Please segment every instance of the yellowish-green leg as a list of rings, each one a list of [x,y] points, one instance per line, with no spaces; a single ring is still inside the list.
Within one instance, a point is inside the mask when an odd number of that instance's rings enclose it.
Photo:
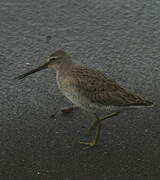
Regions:
[[[90,142],[80,142],[81,144],[88,145],[88,147],[87,148],[96,146],[100,136],[101,128],[101,122],[98,116],[96,114],[96,118],[98,122],[99,120],[99,123],[97,123],[96,130],[96,134],[94,139]]]
[[[91,133],[96,127],[99,123],[100,122],[101,122],[106,119],[110,118],[119,114],[119,112],[114,112],[102,118],[99,118],[96,114],[96,119],[88,130],[88,134],[90,135]],[[97,117],[98,117],[98,118],[97,119]]]
[[[88,145],[88,146],[87,148],[96,146],[98,142],[100,136],[102,121],[108,118],[115,116],[119,114],[119,112],[116,112],[112,113],[102,118],[99,118],[96,114],[96,119],[93,123],[89,129],[89,133],[91,133],[91,131],[96,130],[96,134],[94,140],[90,142],[79,142],[82,144]]]
[[[83,148],[85,149],[96,146],[100,136],[101,128],[101,123],[99,123],[96,128],[96,134],[95,139],[94,139],[90,142],[80,142],[80,144],[88,145],[88,147]]]

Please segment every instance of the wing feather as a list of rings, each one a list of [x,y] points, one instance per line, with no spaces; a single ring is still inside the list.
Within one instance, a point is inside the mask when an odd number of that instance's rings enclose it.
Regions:
[[[139,96],[132,93],[125,89],[121,86],[115,81],[106,76],[105,74],[99,71],[82,65],[83,66],[78,65],[77,67],[72,68],[69,74],[71,76],[70,81],[70,86],[72,86],[77,90],[84,96],[94,103],[98,103],[103,105],[124,106],[134,106],[151,105],[152,103]]]

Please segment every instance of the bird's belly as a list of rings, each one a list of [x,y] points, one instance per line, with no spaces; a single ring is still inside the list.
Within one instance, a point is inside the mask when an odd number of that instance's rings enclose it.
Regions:
[[[104,112],[113,110],[112,109],[112,107],[102,105],[95,103],[92,102],[89,98],[84,95],[80,93],[75,91],[76,90],[70,89],[66,89],[68,90],[61,88],[60,88],[62,92],[65,96],[66,97],[74,104],[87,111],[90,111],[95,113],[100,112]]]
[[[81,107],[84,106],[89,106],[90,103],[89,102],[87,99],[88,98],[86,98],[78,93],[78,92],[73,91],[72,89],[68,90],[61,89],[62,93],[74,104]]]

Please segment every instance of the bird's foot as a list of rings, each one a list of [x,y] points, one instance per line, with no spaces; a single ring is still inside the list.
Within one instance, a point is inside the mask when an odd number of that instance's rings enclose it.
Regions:
[[[58,112],[58,110],[56,110],[55,113],[50,116],[50,118],[54,118]]]
[[[80,142],[80,144],[83,144],[87,146],[83,149],[86,149],[94,147],[97,145],[97,142],[94,140],[90,142]]]
[[[87,148],[91,147],[95,147],[97,144],[100,136],[101,128],[101,123],[99,120],[96,124],[96,134],[94,140],[91,142],[81,142],[79,143],[89,146]],[[97,118],[98,120],[98,117]],[[85,147],[85,149],[86,149],[86,148]]]

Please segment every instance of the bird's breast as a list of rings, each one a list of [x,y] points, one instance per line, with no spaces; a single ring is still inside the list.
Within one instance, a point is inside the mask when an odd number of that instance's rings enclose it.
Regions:
[[[68,79],[68,78],[59,74],[59,72],[57,72],[56,75],[56,79],[58,86],[60,90],[63,90],[69,86]]]

